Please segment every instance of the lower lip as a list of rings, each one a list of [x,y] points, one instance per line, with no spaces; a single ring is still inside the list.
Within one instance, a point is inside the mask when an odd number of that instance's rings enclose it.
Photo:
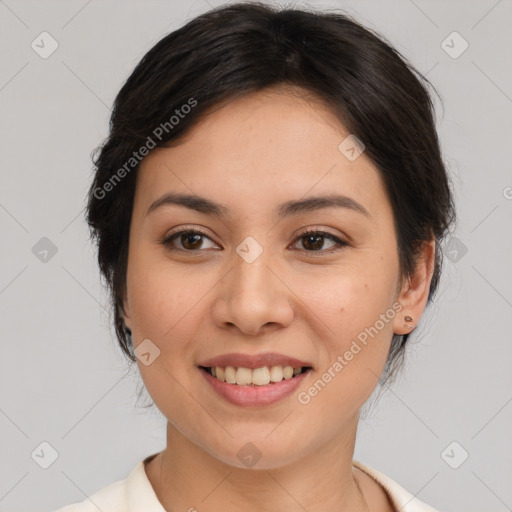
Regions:
[[[220,380],[214,377],[205,370],[198,368],[206,380],[216,392],[229,402],[235,405],[248,407],[253,406],[263,406],[273,404],[292,394],[305,378],[309,375],[312,370],[310,369],[292,378],[283,380],[276,383],[260,386],[246,386],[228,383]]]

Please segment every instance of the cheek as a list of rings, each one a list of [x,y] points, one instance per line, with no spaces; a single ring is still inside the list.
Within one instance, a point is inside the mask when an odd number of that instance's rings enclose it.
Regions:
[[[326,324],[331,328],[330,332],[340,341],[356,336],[362,330],[373,325],[393,304],[398,276],[397,272],[393,272],[393,262],[388,262],[384,259],[378,258],[378,262],[372,264],[347,266],[330,274],[331,278],[320,281],[308,295],[308,305],[325,320]]]
[[[158,347],[158,356],[148,365],[137,359],[138,368],[146,389],[159,410],[168,418],[173,418],[176,410],[186,411],[189,397],[180,384],[182,383],[188,388],[189,373],[193,365],[190,359],[190,345],[197,337],[195,333],[200,325],[197,315],[200,309],[200,299],[205,293],[196,278],[187,274],[187,270],[180,270],[166,262],[145,256],[141,258],[133,258],[128,274],[128,291],[134,329],[134,341],[135,347],[144,340],[149,339]]]
[[[157,344],[165,343],[169,340],[178,340],[186,338],[185,334],[177,335],[186,323],[189,316],[194,314],[194,307],[204,292],[194,273],[184,267],[178,267],[169,263],[165,258],[157,257],[150,251],[140,251],[134,250],[129,261],[127,278],[129,303],[133,323],[141,336],[154,339]]]
[[[348,266],[334,278],[316,290],[309,305],[322,319],[329,328],[318,341],[318,352],[322,354],[321,373],[326,372],[325,380],[330,382],[330,392],[325,393],[325,399],[345,402],[347,407],[363,403],[374,388],[381,374],[387,358],[393,333],[393,319],[397,313],[394,303],[398,267],[393,259],[378,256],[373,259],[373,264]]]
[[[397,311],[393,308],[393,287],[362,282],[345,282],[337,288],[337,292],[331,295],[331,299],[318,304],[318,311],[328,312],[326,322],[334,327],[328,336],[318,341],[318,352],[322,354],[320,367],[315,377],[297,398],[312,418],[322,418],[322,425],[339,425],[356,414],[374,390],[381,375],[388,356],[393,332],[391,323]]]

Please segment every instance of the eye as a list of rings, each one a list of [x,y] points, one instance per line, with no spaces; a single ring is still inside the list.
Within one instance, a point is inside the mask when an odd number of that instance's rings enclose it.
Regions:
[[[314,252],[331,253],[350,244],[327,232],[315,230],[307,230],[297,237],[296,241],[302,241],[303,248],[304,246],[307,252]],[[320,250],[326,239],[331,241],[334,245],[326,250]]]
[[[212,241],[207,235],[196,229],[185,228],[173,233],[162,240],[161,244],[165,247],[171,250],[178,250],[190,252],[196,252],[201,249],[204,249],[202,238],[206,238]],[[175,247],[175,241],[179,241],[181,247]]]
[[[330,233],[317,230],[307,230],[297,237],[294,246],[299,241],[303,241],[302,245],[307,252],[331,253],[349,244]],[[165,237],[161,242],[162,245],[170,250],[179,250],[189,252],[197,252],[206,247],[202,247],[204,238],[213,242],[206,234],[197,229],[184,228]],[[325,240],[329,240],[334,244],[330,247],[322,250]],[[180,242],[181,247],[176,247],[175,242]]]

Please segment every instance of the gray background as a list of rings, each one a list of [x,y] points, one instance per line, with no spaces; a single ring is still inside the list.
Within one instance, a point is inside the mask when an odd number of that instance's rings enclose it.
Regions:
[[[30,1],[0,0],[0,93],[1,123],[0,181],[1,265],[0,273],[1,343],[0,372],[0,511],[48,511],[79,500],[126,475],[143,457],[161,450],[165,443],[165,422],[159,411],[143,409],[144,399],[135,401],[140,382],[136,369],[128,373],[115,341],[94,254],[83,217],[84,198],[91,178],[91,152],[107,134],[109,107],[122,83],[145,52],[162,37],[192,17],[222,3],[214,0],[179,1]],[[446,247],[445,273],[437,300],[421,321],[420,334],[412,339],[401,380],[375,404],[360,425],[355,458],[386,473],[425,502],[443,511],[512,511],[512,345],[511,341],[512,315],[511,229],[512,203],[511,142],[512,82],[510,61],[512,13],[511,0],[453,1],[354,1],[309,2],[309,6],[341,8],[384,35],[431,80],[443,98],[444,112],[438,105],[438,123],[445,160],[453,178],[460,223]],[[53,54],[44,60],[30,45],[46,30],[60,45]],[[441,45],[456,30],[470,46],[455,59]],[[39,465],[49,463],[52,449],[40,443],[47,441],[59,456],[46,470]],[[451,38],[444,44],[459,52],[463,41]],[[466,450],[470,457],[455,470],[462,460]]]

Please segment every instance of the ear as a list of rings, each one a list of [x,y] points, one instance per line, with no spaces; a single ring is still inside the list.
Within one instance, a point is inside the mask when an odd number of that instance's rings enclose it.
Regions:
[[[394,333],[399,335],[408,334],[416,327],[421,316],[427,304],[431,282],[435,264],[435,254],[436,248],[435,239],[431,239],[430,241],[424,242],[421,250],[414,273],[408,278],[407,278],[402,286],[398,299],[403,308],[395,317],[393,321],[393,329]]]

